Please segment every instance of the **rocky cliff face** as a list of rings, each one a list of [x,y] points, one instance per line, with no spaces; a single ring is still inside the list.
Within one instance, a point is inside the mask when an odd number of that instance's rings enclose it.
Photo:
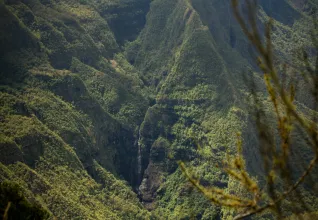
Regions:
[[[243,131],[247,165],[254,174],[260,172],[256,138],[245,101],[248,90],[241,73],[248,68],[255,70],[254,59],[250,54],[251,49],[234,18],[229,3],[215,0],[152,0],[122,0],[84,1],[30,0],[24,1],[0,0],[0,73],[0,128],[0,181],[3,188],[14,189],[19,194],[23,194],[28,202],[43,208],[52,217],[71,219],[219,219],[226,211],[212,205],[186,181],[177,165],[178,160],[186,161],[193,168],[203,184],[234,190],[227,176],[215,167],[224,159],[226,152],[234,152],[236,132]],[[288,1],[260,1],[263,11],[274,13],[273,17],[283,26],[290,28],[301,15]],[[305,2],[295,2],[299,9]]]

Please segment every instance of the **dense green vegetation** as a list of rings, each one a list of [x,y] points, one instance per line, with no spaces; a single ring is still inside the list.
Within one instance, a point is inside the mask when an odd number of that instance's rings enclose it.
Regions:
[[[244,156],[249,171],[256,176],[263,172],[257,148],[257,140],[247,100],[250,94],[242,72],[249,70],[256,72],[249,45],[233,16],[228,2],[213,0],[91,0],[32,0],[24,1],[0,0],[0,199],[0,214],[5,215],[7,206],[9,219],[46,219],[181,219],[231,219],[233,214],[231,210],[213,205],[187,181],[176,162],[181,160],[187,163],[204,186],[217,186],[229,191],[240,192],[233,180],[217,168],[228,153],[234,153],[237,132],[242,132],[244,141]],[[304,33],[311,27],[302,25],[307,22],[300,2],[294,1],[298,8],[292,6],[290,1],[282,0],[270,7],[267,1],[261,1],[259,18],[262,22],[272,15],[276,20],[277,27],[274,32],[274,44],[279,50],[281,60],[289,60],[290,46],[287,42],[297,42],[310,37]],[[260,88],[261,101],[266,104],[269,116],[272,109],[263,91],[260,76],[255,72],[253,77]],[[297,97],[304,111],[310,111],[312,101],[305,98],[305,91]],[[317,211],[317,197],[304,189],[311,211]],[[304,211],[300,206],[291,220]],[[22,216],[14,216],[15,210],[20,210]]]

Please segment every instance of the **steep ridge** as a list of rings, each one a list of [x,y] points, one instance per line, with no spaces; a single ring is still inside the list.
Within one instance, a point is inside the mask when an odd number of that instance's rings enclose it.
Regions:
[[[107,23],[94,8],[93,5],[71,1],[45,1],[32,0],[28,1],[0,1],[1,19],[0,25],[1,33],[1,137],[0,177],[2,186],[18,194],[23,193],[28,201],[37,204],[59,219],[120,219],[124,218],[139,219],[148,218],[150,214],[144,210],[132,189],[137,183],[137,148],[135,144],[135,128],[142,120],[148,105],[147,97],[143,95],[143,85],[133,67],[119,54],[115,56],[119,49],[114,36]],[[4,207],[8,204],[0,203]]]
[[[235,133],[245,126],[244,112],[239,108],[240,102],[239,84],[242,84],[240,77],[233,78],[249,62],[231,47],[230,39],[217,38],[212,35],[210,28],[202,22],[200,13],[196,10],[194,6],[200,7],[200,2],[196,1],[196,5],[187,1],[161,1],[152,2],[146,25],[137,40],[129,45],[127,49],[127,57],[141,72],[145,84],[151,87],[155,95],[155,105],[149,108],[141,128],[142,160],[143,179],[139,189],[144,202],[149,209],[154,209],[167,218],[174,218],[173,216],[183,218],[194,216],[205,219],[215,218],[220,212],[196,192],[192,192],[190,185],[184,180],[180,171],[175,164],[177,160],[190,161],[197,169],[197,175],[209,184],[227,187],[226,177],[208,162],[212,157],[215,162],[220,161],[228,148],[233,150]],[[196,144],[201,141],[208,144],[201,149],[205,154],[199,154]],[[217,31],[227,35],[230,29],[226,28]],[[232,51],[235,55],[229,61],[229,55]],[[215,27],[222,27],[219,22]]]
[[[231,8],[229,2],[217,1],[196,0],[188,1],[184,0],[174,1],[154,0],[151,4],[150,10],[147,16],[147,22],[139,37],[127,46],[126,51],[127,58],[141,73],[141,78],[147,86],[151,88],[156,103],[149,108],[140,129],[141,161],[143,177],[139,189],[141,197],[146,207],[164,218],[193,218],[201,219],[230,218],[231,214],[227,209],[220,210],[212,205],[201,195],[194,191],[184,178],[175,161],[180,160],[188,162],[188,166],[192,168],[202,184],[206,186],[218,186],[233,191],[239,191],[231,180],[216,167],[222,162],[227,152],[235,152],[235,139],[237,131],[243,133],[246,164],[250,171],[255,175],[259,175],[263,172],[260,156],[257,148],[258,144],[253,123],[246,100],[249,94],[248,84],[244,82],[242,72],[249,69],[255,71],[253,52],[232,15]],[[279,31],[282,26],[288,28],[301,14],[286,1],[280,1],[274,5],[278,11],[288,8],[277,17],[278,27],[275,31]],[[260,3],[260,11],[266,14],[268,1]],[[261,79],[256,73],[254,80],[262,89]],[[267,112],[270,121],[272,108],[268,107]],[[270,106],[266,99],[264,95],[264,104]]]

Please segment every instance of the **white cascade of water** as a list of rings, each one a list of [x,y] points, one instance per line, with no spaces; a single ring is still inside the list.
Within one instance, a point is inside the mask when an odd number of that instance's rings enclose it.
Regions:
[[[138,177],[138,181],[141,181],[142,175],[141,177],[142,173],[142,151],[141,153],[142,149],[141,136],[141,130],[139,126],[138,139],[138,143],[137,141],[138,147],[137,163],[137,171]]]

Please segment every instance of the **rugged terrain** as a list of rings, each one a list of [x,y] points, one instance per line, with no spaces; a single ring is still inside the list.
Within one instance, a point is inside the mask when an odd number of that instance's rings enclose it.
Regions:
[[[250,172],[256,175],[262,173],[257,145],[257,140],[246,101],[249,90],[242,73],[249,71],[257,71],[251,47],[233,16],[229,2],[217,0],[55,0],[0,0],[0,130],[0,155],[1,210],[5,208],[12,194],[17,198],[12,213],[17,209],[25,211],[25,216],[31,215],[26,207],[33,207],[44,217],[63,219],[231,219],[231,212],[211,204],[205,197],[193,189],[180,170],[176,162],[180,160],[187,162],[206,186],[212,185],[235,191],[235,185],[216,166],[224,159],[227,152],[234,152],[237,132],[243,132],[245,160]],[[290,46],[285,43],[291,38],[295,41],[303,36],[299,24],[303,19],[307,1],[260,0],[260,21],[272,15],[278,25],[274,33],[274,45],[279,47],[282,59],[288,59]],[[298,100],[305,110],[311,109],[310,101],[300,95]],[[317,211],[316,198],[308,193],[308,200],[311,207]],[[255,81],[261,84],[259,75],[255,73]]]

